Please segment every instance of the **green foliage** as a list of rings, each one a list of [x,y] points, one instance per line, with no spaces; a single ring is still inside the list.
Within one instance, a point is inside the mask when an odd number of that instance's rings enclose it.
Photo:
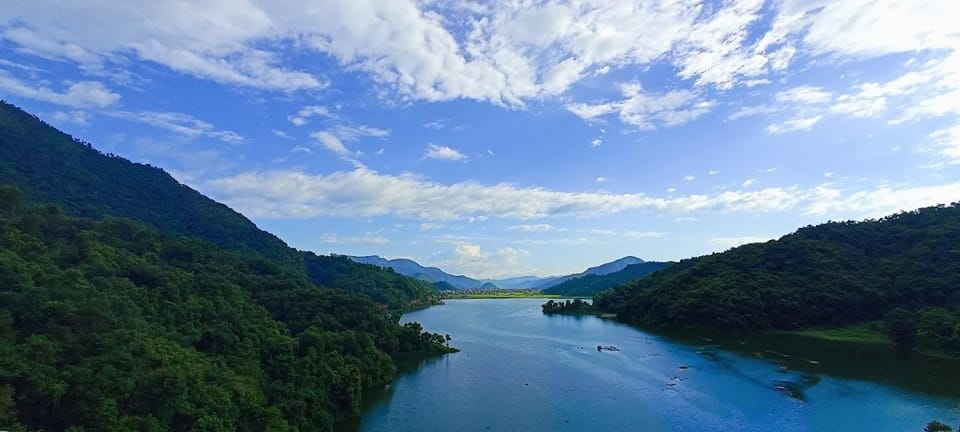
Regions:
[[[950,432],[953,430],[950,426],[945,424],[938,421],[932,421],[928,423],[924,429],[924,432]]]
[[[325,286],[335,287],[349,292],[366,294],[374,301],[394,309],[423,306],[436,303],[439,299],[439,293],[430,283],[401,275],[392,269],[354,262],[346,256],[320,256],[305,251],[304,256],[308,275],[315,283]]]
[[[912,350],[915,344],[917,336],[917,320],[915,314],[907,310],[900,308],[896,308],[889,312],[884,318],[884,328],[887,335],[890,339],[897,347],[900,351],[908,351]]]
[[[558,301],[550,300],[543,304],[541,307],[544,314],[585,314],[592,313],[596,310],[590,303],[580,298],[573,299],[575,300]]]
[[[401,308],[429,304],[439,297],[435,289],[378,267],[356,264],[351,266],[334,257],[321,257],[292,249],[276,236],[261,230],[244,216],[184,185],[159,168],[131,162],[118,156],[101,154],[89,144],[78,141],[12,105],[0,101],[0,184],[17,184],[34,202],[54,202],[71,215],[98,218],[109,216],[129,218],[149,224],[164,232],[207,240],[223,248],[246,253],[257,253],[268,260],[261,264],[273,271],[281,271],[300,276],[309,275],[315,284],[346,290],[356,289],[388,307]],[[4,207],[13,197],[0,196],[0,212],[5,212]]]
[[[226,252],[206,241],[169,236],[139,222],[112,218],[97,220],[67,216],[55,207],[28,206],[11,187],[0,187],[0,197],[15,197],[0,204],[0,426],[10,430],[46,430],[159,431],[163,430],[256,431],[330,430],[335,421],[357,415],[364,388],[389,381],[395,373],[394,357],[447,352],[445,336],[422,332],[419,324],[398,325],[399,314],[389,315],[363,295],[317,287],[308,279],[285,271],[273,262],[249,251]]]
[[[685,260],[653,274],[596,296],[595,304],[604,310],[616,313],[622,319],[639,325],[752,330],[774,329],[791,330],[822,326],[836,326],[881,319],[897,306],[914,312],[933,307],[955,312],[960,305],[960,215],[960,204],[927,208],[863,222],[835,222],[803,228],[776,241],[742,246],[723,253]],[[947,335],[943,312],[930,317],[918,341],[921,346],[927,344],[928,335],[937,334],[941,344],[955,344],[955,332]]]
[[[630,281],[635,280],[666,267],[671,263],[664,262],[644,262],[630,265],[619,271],[602,275],[589,275],[568,280],[543,290],[543,294],[550,294],[568,296],[592,296],[600,292]]]

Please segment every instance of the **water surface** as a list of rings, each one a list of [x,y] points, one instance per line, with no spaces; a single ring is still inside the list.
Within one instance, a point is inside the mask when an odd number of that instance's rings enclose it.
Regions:
[[[449,300],[447,304],[406,314],[404,321],[420,321],[426,330],[449,334],[461,352],[419,363],[371,400],[362,418],[343,430],[380,431],[826,431],[861,430],[875,432],[920,432],[928,421],[938,419],[956,426],[960,421],[960,371],[956,363],[927,358],[899,359],[892,352],[826,344],[818,348],[786,338],[758,339],[675,338],[652,334],[612,321],[589,316],[544,316],[540,311],[541,299]],[[614,345],[621,351],[597,351],[597,345]]]

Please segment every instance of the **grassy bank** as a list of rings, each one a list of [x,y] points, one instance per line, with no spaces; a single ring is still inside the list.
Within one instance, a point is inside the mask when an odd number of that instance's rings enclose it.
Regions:
[[[887,345],[891,344],[890,339],[882,332],[882,323],[878,321],[874,322],[861,323],[848,326],[833,328],[805,329],[807,330],[779,332],[818,339],[839,342]]]

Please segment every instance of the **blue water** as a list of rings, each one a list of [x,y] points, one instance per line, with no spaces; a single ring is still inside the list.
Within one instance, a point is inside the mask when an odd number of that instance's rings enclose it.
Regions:
[[[919,432],[932,419],[960,425],[960,390],[941,385],[929,393],[902,374],[925,376],[922,363],[919,372],[900,370],[893,361],[888,372],[884,362],[844,355],[837,359],[810,361],[808,357],[786,357],[790,348],[778,347],[774,356],[754,342],[738,342],[743,349],[730,350],[712,340],[684,341],[648,333],[613,321],[593,317],[545,316],[540,312],[541,299],[483,300],[449,300],[447,304],[406,314],[404,321],[419,321],[426,330],[450,335],[461,352],[422,362],[412,371],[403,374],[368,406],[361,420],[344,428],[368,431],[824,431]],[[881,379],[864,380],[828,373],[832,369],[846,371],[857,365],[830,363],[859,361]],[[597,352],[597,345],[614,345],[621,350]],[[960,372],[949,364],[945,373],[960,376]],[[943,384],[943,379],[917,380]]]

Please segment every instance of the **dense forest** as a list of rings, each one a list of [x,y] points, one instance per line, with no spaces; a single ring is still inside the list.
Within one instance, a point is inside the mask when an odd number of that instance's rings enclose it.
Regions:
[[[435,302],[440,296],[429,284],[407,278],[387,269],[353,262],[339,257],[320,256],[295,250],[275,236],[260,229],[244,216],[184,185],[159,168],[131,162],[121,157],[102,154],[89,144],[78,141],[46,124],[36,117],[4,102],[0,102],[0,184],[13,184],[20,188],[35,202],[56,203],[70,215],[98,218],[105,216],[124,217],[144,222],[168,233],[203,239],[230,250],[257,253],[292,273],[312,277],[314,283],[347,290],[356,289],[371,296],[374,300],[391,308],[404,308]]]
[[[686,260],[643,278],[597,295],[594,303],[603,310],[616,313],[621,320],[645,326],[696,327],[747,330],[774,329],[800,329],[818,326],[836,326],[886,318],[896,308],[902,309],[901,320],[916,328],[917,344],[933,350],[960,352],[960,320],[957,315],[960,304],[960,203],[905,212],[880,219],[861,222],[834,222],[803,228],[776,241],[742,246],[725,252]]]
[[[569,296],[592,296],[600,292],[630,281],[638,279],[646,275],[662,269],[671,264],[666,262],[643,262],[630,265],[619,271],[600,275],[587,275],[568,280],[543,290],[543,294]]]
[[[575,298],[574,300],[558,301],[550,300],[542,305],[541,306],[542,312],[545,314],[587,314],[592,313],[596,310],[590,303],[580,298]]]
[[[306,278],[292,276],[275,263],[250,252],[226,251],[205,241],[167,235],[139,222],[109,217],[99,220],[67,216],[57,207],[28,205],[16,188],[4,187],[0,189],[0,424],[11,430],[102,430],[106,431],[153,430],[329,430],[335,421],[358,414],[363,388],[389,381],[395,372],[395,357],[445,352],[443,336],[423,332],[418,324],[397,325],[398,314],[389,315],[365,296],[317,287]]]

